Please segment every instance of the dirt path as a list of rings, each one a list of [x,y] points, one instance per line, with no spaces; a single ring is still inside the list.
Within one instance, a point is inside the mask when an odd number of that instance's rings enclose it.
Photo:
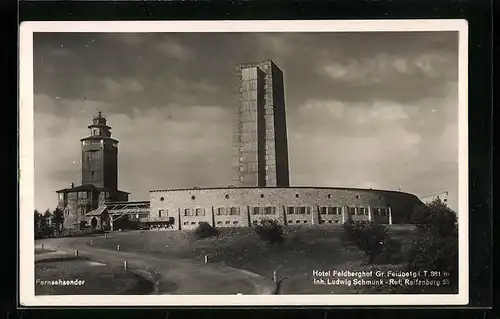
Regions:
[[[43,242],[44,248],[72,254],[77,250],[79,256],[114,266],[122,267],[127,260],[127,269],[140,275],[156,283],[156,294],[206,294],[210,295],[227,294],[269,294],[274,290],[274,285],[262,276],[217,264],[207,264],[200,262],[177,259],[158,258],[150,255],[91,247],[86,244],[92,238],[82,238],[46,239],[36,243],[37,248]]]

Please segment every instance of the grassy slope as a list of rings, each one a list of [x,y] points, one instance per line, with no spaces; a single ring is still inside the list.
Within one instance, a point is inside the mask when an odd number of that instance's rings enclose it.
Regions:
[[[149,293],[152,288],[150,283],[140,277],[121,269],[114,268],[106,266],[99,266],[91,265],[88,261],[80,259],[72,259],[70,260],[49,262],[42,262],[35,264],[35,278],[42,280],[74,280],[76,279],[85,280],[85,284],[80,286],[61,286],[35,285],[35,295],[80,295],[103,294],[140,294]]]
[[[366,269],[363,265],[364,257],[363,253],[358,250],[344,247],[340,240],[343,227],[319,226],[312,227],[302,226],[285,227],[285,242],[280,246],[269,247],[257,238],[254,232],[248,228],[232,228],[222,229],[219,237],[193,241],[189,232],[158,232],[152,231],[115,233],[106,238],[93,239],[94,245],[105,248],[114,249],[118,243],[122,251],[142,252],[167,258],[172,257],[191,259],[203,259],[205,253],[219,253],[215,256],[210,258],[210,262],[220,262],[232,267],[248,270],[262,275],[271,278],[274,270],[278,270],[280,276],[290,277],[283,283],[283,293],[355,293],[360,292],[360,287],[339,287],[312,285],[310,277],[313,270],[325,270],[332,269],[343,270]],[[396,226],[391,228],[392,237],[402,240],[404,245],[411,243],[413,231],[409,228],[404,226]],[[389,265],[376,267],[383,269],[399,267],[402,265]]]

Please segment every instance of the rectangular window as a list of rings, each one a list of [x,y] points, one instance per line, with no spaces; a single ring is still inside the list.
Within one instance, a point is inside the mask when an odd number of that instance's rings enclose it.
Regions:
[[[203,208],[197,208],[196,211],[195,216],[205,216],[205,209]]]
[[[59,193],[59,200],[64,200],[64,193]]]
[[[230,224],[230,221],[225,221],[225,224]]]
[[[335,207],[328,207],[327,209],[327,213],[328,215],[332,215],[336,214],[336,211]]]
[[[192,210],[188,208],[186,210],[185,208],[184,215],[185,216],[192,216]]]
[[[299,214],[306,214],[306,207],[299,207]]]
[[[230,215],[238,215],[240,214],[240,210],[239,207],[231,207],[230,210]]]
[[[225,213],[225,208],[223,207],[219,207],[217,211],[217,215],[224,215]]]
[[[348,213],[351,215],[355,215],[356,213],[356,211],[354,207],[348,207]]]
[[[195,222],[191,222],[191,225],[195,225],[197,223]]]
[[[167,215],[167,210],[159,210],[158,218],[159,217],[163,217],[161,216],[166,217]]]
[[[217,224],[220,225],[222,224],[222,221],[218,221]]]
[[[260,213],[259,208],[260,207],[253,207],[253,215],[258,215]]]
[[[294,207],[287,207],[287,214],[294,214]]]
[[[187,225],[188,225],[188,222],[185,222],[182,224]]]
[[[275,214],[276,212],[276,208],[274,207],[265,207],[265,214],[272,215],[270,214]]]

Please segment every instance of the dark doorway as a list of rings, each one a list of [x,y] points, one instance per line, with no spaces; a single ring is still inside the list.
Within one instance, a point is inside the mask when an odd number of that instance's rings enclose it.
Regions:
[[[96,228],[97,224],[97,220],[96,217],[93,217],[91,221],[91,226],[92,228]]]
[[[170,228],[174,228],[175,220],[175,218],[173,217],[169,217],[168,223],[167,227]]]

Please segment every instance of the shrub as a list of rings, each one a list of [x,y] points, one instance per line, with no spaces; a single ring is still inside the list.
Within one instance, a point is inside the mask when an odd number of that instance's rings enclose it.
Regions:
[[[344,244],[349,244],[356,245],[360,250],[364,252],[367,257],[367,263],[371,264],[378,263],[376,264],[397,263],[401,258],[401,243],[398,241],[390,238],[385,227],[376,223],[364,221],[355,221],[350,220],[344,224],[344,228],[345,232],[343,240]]]
[[[270,244],[280,244],[284,241],[283,229],[281,225],[276,220],[268,219],[264,219],[259,222],[254,223],[254,229],[257,234],[261,240],[268,242]]]
[[[442,271],[447,271],[450,275],[451,286],[455,288],[458,283],[458,231],[456,213],[439,199],[430,203],[417,209],[412,215],[412,219],[417,225],[417,238],[410,248],[408,256],[408,266],[413,269],[419,270]]]
[[[202,222],[202,223],[198,225],[194,232],[195,238],[198,239],[213,237],[218,236],[219,232],[218,229],[212,226],[208,223],[206,222]]]
[[[458,266],[458,237],[445,237],[437,236],[428,231],[419,235],[410,248],[409,257],[409,266],[414,269],[445,271],[451,274],[457,274]]]
[[[457,225],[457,218],[456,213],[452,210],[443,202],[439,198],[426,205],[419,206],[412,214],[412,223],[416,224],[419,229],[426,231],[430,231],[434,234],[443,237],[453,236],[456,231]]]

